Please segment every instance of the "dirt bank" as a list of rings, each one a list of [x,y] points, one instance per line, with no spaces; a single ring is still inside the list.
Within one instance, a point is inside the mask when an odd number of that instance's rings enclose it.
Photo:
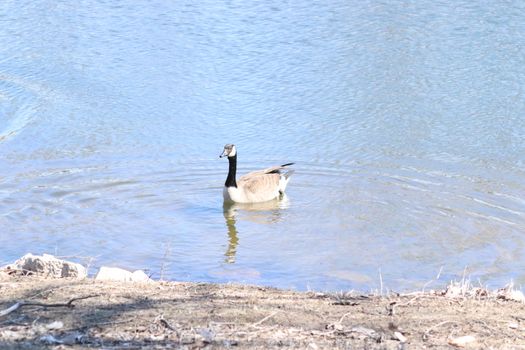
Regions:
[[[0,317],[0,349],[38,349],[42,348],[63,349],[98,348],[117,349],[225,348],[244,349],[248,348],[347,349],[389,349],[454,348],[453,342],[465,341],[466,348],[525,348],[525,304],[496,297],[479,291],[469,296],[447,297],[433,293],[383,297],[362,295],[343,295],[315,293],[303,293],[251,286],[196,283],[157,282],[144,284],[42,279],[34,277],[4,276],[0,282]]]

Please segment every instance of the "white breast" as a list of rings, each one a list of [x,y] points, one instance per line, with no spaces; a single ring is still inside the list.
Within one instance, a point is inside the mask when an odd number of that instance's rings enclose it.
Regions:
[[[268,201],[278,197],[279,193],[278,188],[275,189],[275,191],[258,193],[255,193],[244,191],[242,187],[238,188],[234,187],[224,187],[223,192],[223,196],[226,201],[230,201],[238,203],[254,203]]]
[[[243,194],[238,188],[234,187],[224,187],[223,192],[223,196],[226,201],[229,201],[241,203],[245,202],[243,199]]]

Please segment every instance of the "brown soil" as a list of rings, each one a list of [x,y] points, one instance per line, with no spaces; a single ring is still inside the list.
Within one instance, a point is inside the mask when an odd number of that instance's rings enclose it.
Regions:
[[[199,349],[295,348],[300,349],[450,349],[459,336],[473,336],[476,340],[465,343],[466,348],[491,348],[504,349],[525,348],[525,304],[480,293],[475,296],[450,298],[436,293],[382,296],[306,293],[251,286],[197,283],[158,282],[143,284],[41,279],[36,277],[7,276],[0,279],[0,313],[19,302],[23,302],[19,308],[0,317],[0,349],[73,349],[94,348],[117,349]]]

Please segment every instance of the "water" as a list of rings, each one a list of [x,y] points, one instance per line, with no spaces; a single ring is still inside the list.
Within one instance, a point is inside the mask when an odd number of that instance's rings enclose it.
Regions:
[[[337,290],[379,288],[381,275],[384,287],[397,290],[419,288],[441,271],[441,282],[466,275],[496,288],[512,280],[524,284],[525,248],[525,99],[523,93],[525,77],[525,6],[522,2],[368,1],[286,2],[206,1],[71,1],[2,1],[0,9],[0,262],[9,262],[27,252],[56,254],[80,260],[93,256],[92,266],[115,265],[131,269],[145,268],[157,278],[204,281],[233,281],[300,289]],[[296,170],[284,201],[257,206],[223,207],[222,190],[228,163],[217,158],[226,142],[238,145],[240,173],[294,160]]]

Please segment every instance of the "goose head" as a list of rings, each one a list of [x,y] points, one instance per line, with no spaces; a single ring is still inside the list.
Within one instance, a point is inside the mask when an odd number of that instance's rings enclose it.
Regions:
[[[226,144],[224,147],[223,153],[219,156],[219,158],[226,157],[234,157],[236,154],[236,149],[235,145],[231,144]]]

